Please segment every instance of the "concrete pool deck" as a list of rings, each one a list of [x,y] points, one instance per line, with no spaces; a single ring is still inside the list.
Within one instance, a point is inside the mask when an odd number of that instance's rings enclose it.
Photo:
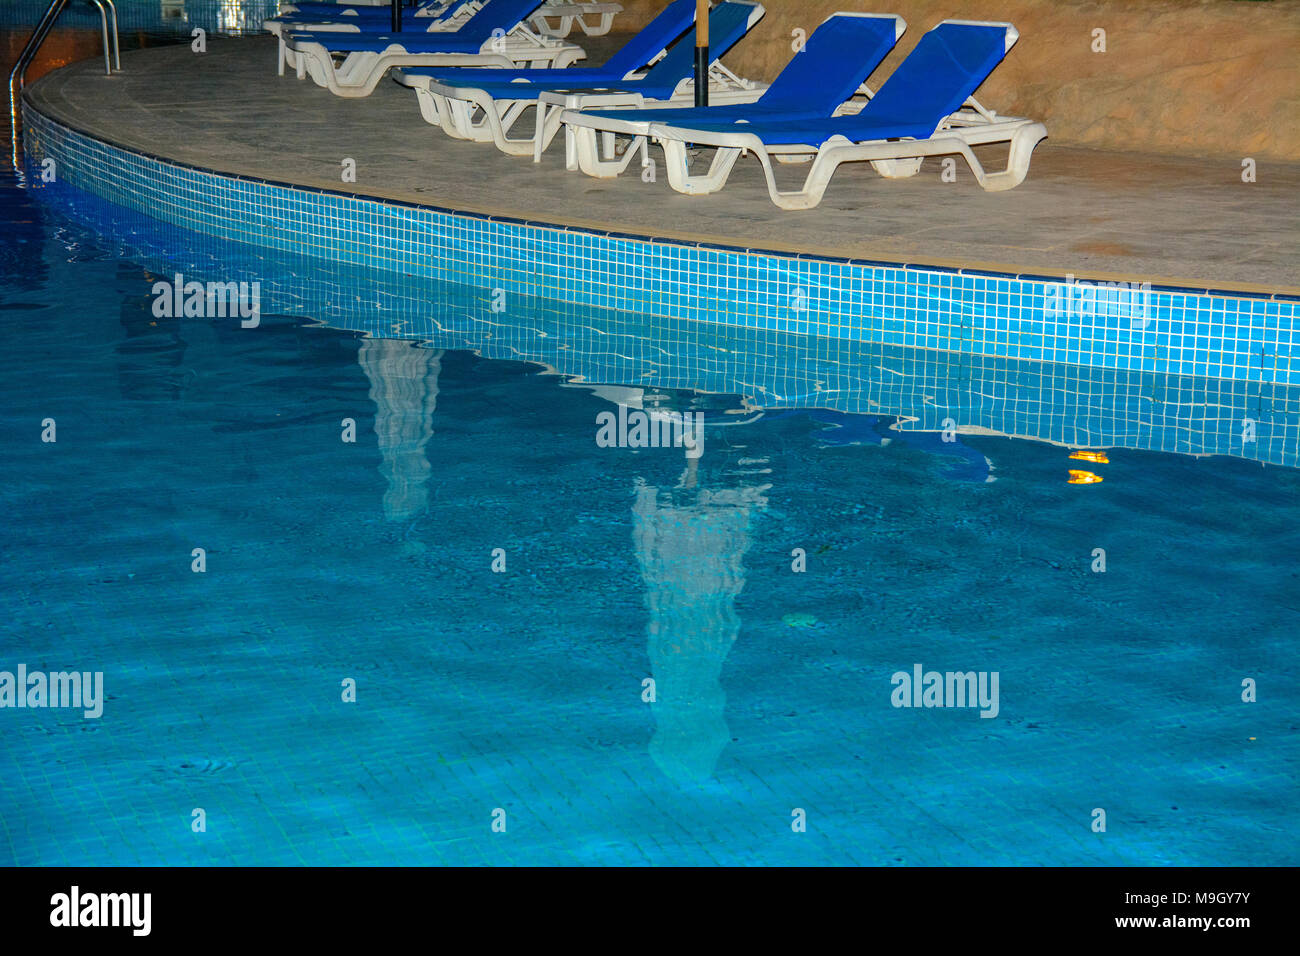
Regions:
[[[1025,183],[1006,193],[984,193],[960,161],[955,184],[941,182],[939,161],[929,159],[919,175],[907,180],[882,180],[864,163],[840,168],[820,208],[788,213],[770,204],[757,162],[741,160],[725,191],[705,198],[677,195],[664,180],[646,184],[634,170],[615,180],[597,180],[563,169],[563,145],[557,140],[540,164],[502,154],[490,145],[453,140],[421,119],[413,92],[387,80],[367,99],[341,99],[305,80],[275,75],[275,40],[255,37],[235,40],[210,39],[206,55],[178,45],[123,54],[123,72],[108,79],[94,60],[77,63],[44,77],[25,94],[34,109],[62,124],[123,147],[210,170],[347,193],[583,228],[792,253],[1019,273],[1027,272],[1252,292],[1300,294],[1295,251],[1300,248],[1300,165],[1262,164],[1255,183],[1242,183],[1240,159],[1198,160],[1040,144]],[[579,39],[595,64],[625,38]],[[356,183],[341,182],[341,161],[356,160]]]

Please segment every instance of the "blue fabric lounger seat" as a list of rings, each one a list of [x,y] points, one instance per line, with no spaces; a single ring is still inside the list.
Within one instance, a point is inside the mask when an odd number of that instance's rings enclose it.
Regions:
[[[560,121],[569,128],[577,166],[589,175],[604,177],[616,175],[626,168],[628,156],[615,160],[601,158],[597,145],[597,131],[645,139],[653,122],[684,124],[744,119],[755,122],[758,118],[789,119],[829,117],[851,98],[891,51],[907,27],[903,18],[893,15],[837,13],[823,21],[768,88],[755,102],[698,108],[684,105],[624,110],[588,110],[563,112]]]
[[[409,68],[398,71],[394,78],[416,91],[423,117],[458,138],[495,142],[503,151],[517,155],[533,154],[535,133],[522,140],[509,137],[510,129],[529,109],[537,106],[537,98],[543,91],[559,89],[595,89],[622,90],[637,98],[666,98],[693,72],[693,39],[683,35],[694,22],[695,0],[675,0],[602,67],[558,70],[526,70]],[[763,15],[763,7],[746,0],[719,3],[710,13],[711,53],[715,59],[727,51]]]
[[[356,97],[369,95],[388,70],[396,66],[514,66],[522,63],[537,66],[564,67],[586,56],[580,48],[515,28],[540,5],[540,0],[488,0],[476,13],[461,22],[458,29],[434,32],[419,30],[390,34],[358,32],[289,33],[284,40],[299,76],[310,75],[313,81],[340,96]],[[336,67],[333,56],[343,57]]]
[[[886,178],[900,178],[917,173],[925,156],[961,153],[984,188],[993,192],[1012,188],[1024,180],[1034,146],[1046,136],[1045,126],[1028,120],[996,116],[973,100],[973,95],[1019,37],[1012,25],[949,20],[930,30],[858,114],[796,120],[754,114],[748,117],[729,115],[721,122],[651,125],[650,134],[664,145],[669,183],[680,192],[699,195],[722,188],[738,155],[752,151],[762,163],[772,202],[787,209],[808,209],[818,204],[835,169],[844,162],[867,161]],[[772,157],[813,159],[803,189],[782,193],[775,184]],[[987,174],[972,152],[972,146],[1004,142],[1011,144],[1007,170]],[[689,174],[687,145],[717,147],[709,172],[699,176]]]

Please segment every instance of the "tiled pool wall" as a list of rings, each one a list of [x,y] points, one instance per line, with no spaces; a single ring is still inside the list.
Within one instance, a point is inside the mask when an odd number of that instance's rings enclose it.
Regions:
[[[39,187],[47,205],[103,238],[108,253],[140,264],[147,274],[169,278],[179,271],[187,280],[258,283],[263,321],[306,319],[375,337],[410,339],[434,348],[471,350],[488,358],[535,362],[585,382],[605,384],[652,383],[655,390],[679,389],[742,397],[721,401],[763,409],[805,407],[904,419],[893,428],[936,432],[951,417],[961,431],[982,430],[1076,446],[1224,455],[1294,467],[1300,465],[1300,387],[1020,360],[715,324],[577,305],[548,298],[514,296],[505,314],[492,313],[488,289],[278,252],[193,231],[117,205],[74,187],[56,183]],[[1242,425],[1251,422],[1251,442]]]
[[[243,0],[233,3],[228,0],[114,0],[120,32],[143,32],[155,35],[189,36],[191,30],[197,27],[212,32],[237,34],[262,31],[262,21],[278,13],[278,0]],[[49,5],[49,0],[3,0],[0,4],[0,28],[34,26],[44,14]],[[99,10],[88,4],[70,4],[59,17],[58,27],[100,30]]]
[[[191,167],[91,138],[24,105],[25,148],[33,164],[53,158],[60,181],[155,218],[195,231],[261,247],[516,295],[538,296],[576,305],[678,319],[1023,361],[1288,386],[1300,384],[1300,349],[1294,297],[1155,287],[1146,293],[1139,316],[1127,307],[1091,309],[1076,303],[1053,309],[1065,277],[1019,276],[801,256],[583,230],[408,204],[222,174]]]

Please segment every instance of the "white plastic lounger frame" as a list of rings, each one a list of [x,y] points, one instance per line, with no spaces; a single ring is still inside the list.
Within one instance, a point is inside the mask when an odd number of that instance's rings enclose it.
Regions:
[[[598,90],[585,87],[576,92],[550,91],[517,100],[490,96],[486,91],[467,85],[446,85],[427,75],[399,73],[397,80],[415,90],[423,119],[433,125],[439,126],[452,137],[478,142],[493,142],[502,151],[511,155],[533,155],[536,163],[560,129],[560,115],[567,109],[610,109],[677,104],[686,105],[693,100],[694,83],[692,78],[681,80],[669,100],[647,100],[640,93],[616,89]],[[767,86],[742,79],[715,60],[709,70],[711,103],[746,103],[758,98]],[[510,133],[515,124],[531,110],[535,110],[534,131],[526,138],[511,138]],[[766,13],[761,4],[755,3],[747,24],[749,30]],[[652,67],[652,63],[625,79],[640,78]],[[656,63],[667,51],[661,51]]]
[[[616,15],[624,10],[620,4],[598,0],[548,0],[528,19],[537,33],[559,39],[567,38],[576,25],[586,36],[603,36],[611,30]],[[310,24],[309,32],[322,32],[344,30],[358,31],[357,25],[343,23],[348,14],[341,12],[337,19],[329,23]],[[342,10],[352,7],[388,7],[391,0],[348,0],[339,4]],[[434,17],[454,0],[444,0],[431,11],[419,10],[409,12],[410,16],[419,19]],[[263,24],[263,28],[279,37],[284,26],[278,19],[267,19]],[[459,19],[467,18],[482,6],[481,0],[474,0],[456,15]],[[283,4],[281,15],[293,15],[297,9],[294,4]],[[600,17],[595,22],[588,21],[592,17]]]
[[[842,137],[834,137],[818,148],[798,145],[767,146],[752,134],[680,129],[654,124],[649,135],[663,144],[668,182],[678,192],[699,196],[722,189],[738,156],[752,150],[762,165],[771,199],[778,207],[793,210],[817,207],[837,167],[844,162],[867,161],[885,178],[905,178],[917,173],[925,156],[962,154],[983,189],[997,192],[1018,186],[1026,176],[1034,147],[1048,134],[1044,125],[1027,119],[998,117],[990,122],[977,112],[980,121],[972,121],[965,110],[948,118],[932,136],[924,140],[901,140],[854,143]],[[778,190],[771,161],[813,162],[802,189],[791,191]],[[1007,169],[986,173],[971,147],[1004,142],[1010,143]],[[687,144],[718,147],[707,174],[690,175]]]
[[[688,80],[670,100],[660,102],[612,103],[579,97],[567,98],[559,110],[548,112],[543,121],[565,129],[566,170],[579,170],[595,178],[613,178],[622,174],[639,151],[643,166],[649,164],[648,142],[650,138],[651,122],[596,116],[583,112],[626,108],[693,107],[693,82]],[[767,85],[749,84],[742,95],[714,97],[711,87],[710,106],[753,103],[766,91]],[[618,136],[630,137],[631,141],[619,157],[615,152],[615,143]],[[864,100],[852,100],[837,109],[837,114],[861,105]],[[559,103],[561,98],[545,93],[541,98],[549,107]],[[906,21],[895,15],[898,37],[906,30]],[[552,130],[543,147],[534,151],[535,162],[540,162],[541,152],[556,133]],[[837,12],[827,17],[862,16],[877,16],[872,14]],[[856,92],[869,99],[873,91],[864,83]]]
[[[317,23],[300,22],[287,24],[279,19],[268,19],[263,22],[263,28],[278,38],[278,75],[285,75],[286,66],[297,71],[300,56],[286,47],[287,34],[293,32],[329,33],[360,33],[362,28],[348,20],[357,20],[355,16],[340,15],[336,20]],[[455,1],[444,0],[429,11],[419,10],[411,15],[417,25],[427,20],[431,32],[457,30],[482,4],[471,3],[463,7],[450,17],[443,18],[438,15]],[[355,3],[340,4],[345,10]]]
[[[647,140],[650,124],[601,118],[600,124],[588,127],[570,124],[568,119],[585,111],[671,107],[691,107],[694,103],[694,80],[689,78],[680,82],[670,99],[648,100],[637,94],[614,92],[581,93],[547,92],[539,97],[540,118],[533,143],[534,162],[540,163],[542,154],[561,130],[565,133],[566,170],[593,170],[588,174],[602,178],[615,177],[625,171],[634,156],[641,154],[643,165],[648,163]],[[767,92],[768,84],[740,78],[719,63],[715,63],[710,85],[709,101],[712,106],[750,104]],[[616,137],[621,136],[632,137],[623,152],[615,154]]]
[[[399,43],[393,43],[382,52],[362,51],[349,52],[336,67],[329,49],[323,44],[315,41],[301,42],[290,36],[286,44],[287,62],[295,68],[298,77],[310,76],[313,81],[338,96],[355,98],[368,96],[391,68],[405,65],[420,66],[455,66],[563,68],[585,58],[586,54],[580,47],[537,35],[522,27],[516,27],[511,33],[485,41],[478,53],[410,53]]]
[[[264,29],[280,38],[291,32],[359,32],[363,29],[361,19],[347,11],[366,5],[350,0],[346,3],[339,3],[340,12],[332,18],[313,22],[303,18],[288,23],[281,17],[296,17],[295,8],[288,5],[279,17],[265,19],[262,24]],[[439,0],[439,2],[411,10],[403,9],[404,25],[426,26],[437,29],[439,24],[448,24],[441,29],[456,29],[482,5],[476,1],[464,5],[451,16],[444,16],[444,11],[457,0]],[[366,20],[366,29],[374,29],[377,22],[381,22],[385,29],[391,24],[388,20],[380,21]]]
[[[544,4],[529,20],[540,34],[560,38],[568,37],[575,25],[587,36],[602,36],[610,32],[615,16],[623,10],[621,4],[609,2],[593,2],[589,0],[572,0],[565,2],[561,0]],[[587,17],[600,17],[595,22],[588,22]],[[557,19],[559,23],[554,25],[551,21]]]
[[[817,207],[837,167],[846,162],[867,161],[884,178],[905,178],[916,174],[926,156],[961,154],[983,189],[1002,192],[1020,184],[1027,174],[1033,149],[1048,134],[1044,124],[1021,118],[1001,117],[983,107],[972,95],[958,112],[944,119],[932,135],[924,140],[908,139],[855,142],[836,135],[818,147],[803,144],[767,145],[754,133],[723,131],[680,128],[658,123],[652,124],[648,135],[663,145],[668,181],[675,191],[692,195],[708,194],[722,189],[738,157],[752,151],[762,165],[770,197],[779,208],[795,210]],[[791,191],[777,189],[772,159],[782,162],[813,162],[802,189]],[[971,147],[1005,142],[1010,145],[1006,169],[989,174],[975,156]],[[690,174],[688,145],[717,148],[707,174]],[[1015,43],[1019,33],[1009,24],[996,24],[1008,27],[1007,50]],[[972,21],[948,20],[952,23],[968,23]]]
[[[663,105],[669,101],[646,100],[638,93],[625,91],[543,92],[540,96],[516,100],[490,97],[485,91],[467,86],[448,86],[427,75],[398,74],[398,81],[415,90],[423,119],[440,127],[451,137],[478,142],[493,142],[503,153],[538,158],[560,130],[559,115],[571,104],[576,108],[633,108],[649,105]],[[717,102],[750,102],[761,94],[767,87],[737,77],[718,62],[710,68],[710,98]],[[531,110],[535,110],[534,130],[524,138],[511,137],[512,128]],[[685,93],[675,93],[674,101],[689,102],[693,97],[693,81],[687,79]],[[640,77],[645,71],[637,71],[632,77]]]

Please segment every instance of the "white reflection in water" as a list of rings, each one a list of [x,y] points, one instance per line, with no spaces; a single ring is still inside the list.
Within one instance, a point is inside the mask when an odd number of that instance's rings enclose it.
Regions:
[[[677,487],[664,490],[637,480],[633,510],[633,541],[646,588],[648,653],[658,701],[651,706],[657,725],[650,744],[651,758],[668,777],[680,783],[700,783],[710,778],[730,735],[724,715],[726,697],[721,684],[721,669],[741,627],[733,604],[745,585],[744,559],[751,544],[751,518],[768,504],[764,493],[771,485],[713,489],[699,486],[698,462],[690,459]]]
[[[376,407],[375,428],[382,460],[379,470],[388,483],[383,498],[383,511],[387,519],[396,522],[409,520],[423,512],[428,504],[428,483],[432,468],[426,454],[426,447],[433,434],[432,418],[436,408],[442,351],[419,348],[409,341],[385,339],[366,339],[359,346],[358,361],[371,383],[369,394]]]

